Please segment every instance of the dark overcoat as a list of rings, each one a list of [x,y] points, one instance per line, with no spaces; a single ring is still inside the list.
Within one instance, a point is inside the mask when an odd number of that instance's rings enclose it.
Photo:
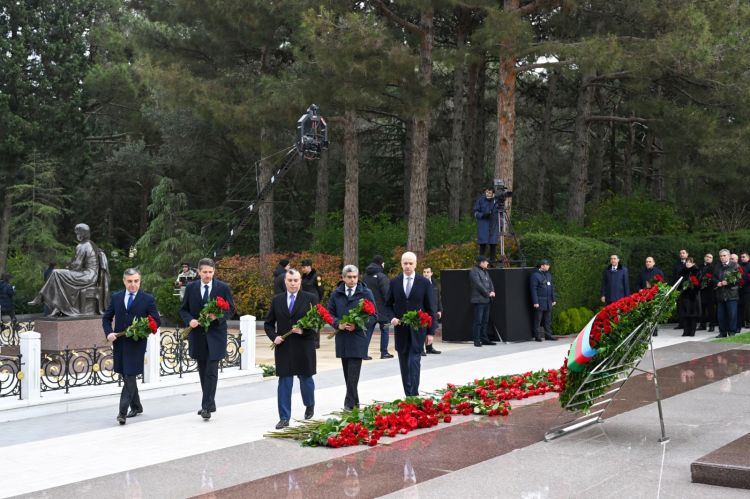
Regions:
[[[312,269],[308,274],[302,274],[301,279],[301,290],[312,293],[317,295],[320,301],[323,297],[324,290],[321,279],[318,275],[316,269]],[[284,289],[282,292],[286,290]]]
[[[638,289],[645,289],[648,282],[652,281],[658,274],[663,278],[665,277],[663,271],[657,266],[655,266],[650,269],[644,267],[644,269],[640,273],[638,277]]]
[[[391,318],[400,318],[408,311],[420,309],[434,317],[436,313],[436,307],[433,301],[432,285],[429,280],[422,276],[416,274],[409,297],[406,297],[404,289],[404,275],[402,273],[391,280],[385,305],[387,315]],[[405,355],[411,349],[421,349],[426,333],[423,329],[413,331],[409,326],[398,325],[394,327],[395,335],[395,347],[398,352]]]
[[[680,318],[700,318],[702,315],[700,284],[695,287],[684,290],[685,283],[689,281],[691,276],[697,278],[700,283],[700,270],[695,266],[689,269],[686,265],[680,272],[679,277],[684,278],[680,285],[681,293],[677,302],[678,313]]]
[[[387,315],[385,309],[385,301],[388,291],[390,280],[384,272],[382,265],[375,263],[370,263],[365,270],[365,275],[363,279],[364,284],[370,289],[375,299],[375,303],[378,313],[377,320],[381,322],[386,322],[391,319]]]
[[[729,285],[715,288],[715,296],[717,302],[738,301],[739,299],[739,287],[736,283],[735,285]],[[729,272],[738,270],[738,264],[731,261],[725,266],[720,262],[715,266],[714,275],[715,282],[719,282],[724,280],[724,276]]]
[[[274,353],[276,372],[279,377],[294,376],[311,376],[316,374],[316,351],[315,347],[316,331],[312,329],[303,329],[302,334],[291,333],[280,345],[275,346]],[[290,315],[288,308],[286,292],[278,294],[273,297],[269,311],[264,322],[264,329],[271,342],[278,336],[283,335],[290,331],[295,323],[303,317],[309,310],[313,306],[319,302],[317,295],[300,290],[297,295]]]
[[[213,278],[210,295],[210,299],[221,297],[229,303],[231,309],[224,314],[222,318],[212,321],[207,331],[200,326],[192,330],[188,335],[190,357],[197,360],[209,360],[214,361],[223,359],[226,355],[227,339],[227,320],[234,316],[235,306],[229,286],[225,282]],[[180,312],[180,316],[187,327],[192,319],[198,319],[203,306],[202,295],[202,281],[199,279],[189,283],[186,287]]]
[[[367,299],[375,304],[375,299],[371,290],[364,283],[359,282],[350,298],[346,293],[346,286],[342,283],[337,286],[331,295],[327,307],[334,319],[333,327],[338,331],[335,337],[336,358],[364,358],[368,356],[368,348],[369,342],[365,331],[359,328],[352,331],[340,330],[338,329],[341,318],[352,308],[358,304],[360,299]],[[368,322],[377,320],[377,313]]]
[[[157,323],[161,323],[155,300],[152,295],[139,290],[136,295],[129,311],[126,308],[125,298],[126,290],[113,293],[109,304],[102,317],[102,325],[105,337],[112,332],[123,332],[132,324],[133,320],[151,315]],[[147,339],[136,340],[122,336],[114,341],[112,348],[115,372],[125,375],[135,375],[144,373],[144,358],[147,346]]]
[[[476,201],[473,208],[473,215],[477,222],[477,244],[497,244],[499,236],[499,208],[494,199],[488,200],[485,196],[481,196]]]
[[[539,268],[529,276],[529,284],[532,304],[539,304],[538,310],[547,311],[552,309],[552,303],[556,301],[553,279],[551,272],[542,272]]]
[[[607,304],[611,303],[630,294],[629,285],[628,272],[627,267],[618,264],[616,270],[612,272],[610,264],[605,268],[602,277],[601,293],[600,296],[604,296]]]
[[[10,311],[14,309],[13,298],[15,291],[12,285],[4,280],[0,280],[0,308],[4,311]]]

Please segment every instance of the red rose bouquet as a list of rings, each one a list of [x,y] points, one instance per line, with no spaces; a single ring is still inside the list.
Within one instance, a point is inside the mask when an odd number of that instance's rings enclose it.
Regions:
[[[701,283],[701,289],[705,289],[710,287],[714,284],[713,278],[713,274],[710,272],[705,272],[701,277],[700,281]]]
[[[349,310],[339,321],[340,324],[354,324],[357,329],[364,330],[370,317],[376,313],[375,305],[369,299],[360,299],[358,304]],[[337,334],[339,330],[334,330],[334,332],[328,335],[329,340]]]
[[[700,282],[696,276],[694,275],[690,275],[688,279],[684,280],[682,284],[682,288],[683,290],[687,290],[695,288],[700,286]]]
[[[205,332],[209,327],[212,321],[223,317],[225,312],[229,311],[230,307],[229,303],[224,298],[219,296],[215,299],[210,300],[204,305],[199,314],[197,320],[203,328]],[[182,331],[182,338],[185,339],[193,328],[189,326]],[[215,318],[210,318],[212,314]]]
[[[432,317],[424,311],[420,310],[413,310],[405,313],[400,319],[401,324],[409,326],[414,329],[427,328],[431,327],[432,323]]]
[[[150,314],[147,317],[135,318],[130,326],[123,332],[117,333],[117,337],[125,336],[136,341],[147,338],[151,334],[155,334],[158,330],[158,325],[155,320]]]
[[[317,330],[321,328],[326,324],[333,325],[334,319],[325,307],[320,304],[316,304],[315,306],[311,306],[306,315],[299,320],[293,325],[292,329],[298,328],[303,329],[310,329]],[[281,336],[284,340],[292,334],[291,330]],[[270,348],[275,349],[277,345],[273,342]]]

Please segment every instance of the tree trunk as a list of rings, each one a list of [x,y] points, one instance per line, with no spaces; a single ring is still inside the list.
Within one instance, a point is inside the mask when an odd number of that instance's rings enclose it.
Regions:
[[[611,130],[612,124],[609,124],[596,144],[596,155],[592,163],[591,175],[590,178],[591,190],[590,201],[592,204],[596,204],[600,202],[601,198],[603,171],[603,166],[607,150],[607,146],[609,138],[609,134]]]
[[[9,189],[6,187],[4,191],[2,213],[0,216],[0,275],[4,274],[6,270],[9,246],[9,239],[12,210],[12,197]]]
[[[462,216],[470,216],[472,211],[475,193],[474,186],[475,171],[480,170],[483,159],[478,156],[479,143],[483,136],[484,127],[481,118],[481,108],[484,91],[484,81],[481,77],[485,69],[485,64],[483,60],[473,62],[468,66],[466,122],[464,130],[464,141],[466,154],[464,163],[462,197]]]
[[[316,232],[324,229],[327,225],[329,194],[329,170],[328,151],[323,151],[320,158],[316,163],[312,163],[317,165],[316,192],[315,210],[314,227]]]
[[[456,36],[456,51],[460,59],[456,64],[454,71],[453,90],[453,114],[450,153],[450,161],[448,171],[447,180],[449,195],[448,211],[450,221],[455,224],[459,223],[461,213],[462,191],[461,187],[464,164],[464,145],[463,141],[464,115],[465,104],[464,100],[465,86],[465,78],[464,49],[467,25],[465,11],[459,7],[457,14],[459,19]]]
[[[514,136],[516,116],[515,104],[516,80],[515,66],[517,62],[516,58],[502,49],[500,54],[497,96],[497,132],[495,157],[494,178],[504,180],[506,187],[509,191],[513,191],[514,169]],[[512,198],[506,202],[508,216],[510,216]]]
[[[584,221],[587,188],[587,174],[589,155],[590,132],[588,122],[588,118],[590,114],[594,88],[589,85],[591,75],[583,75],[577,101],[577,106],[575,126],[574,160],[569,180],[569,199],[567,219],[571,222],[582,226]]]
[[[259,222],[259,254],[261,258],[274,252],[274,234],[273,211],[274,193],[272,189],[265,200],[259,204],[258,208]],[[260,186],[257,188],[261,189],[269,182],[273,174],[273,165],[271,161],[263,160],[260,163]],[[267,130],[264,126],[261,130],[260,137],[261,144],[267,144],[269,139]],[[262,156],[265,152],[267,147],[262,147]]]
[[[628,142],[624,151],[623,172],[623,194],[630,196],[633,190],[633,154],[635,143],[635,131],[634,124],[630,123],[628,129]]]
[[[539,149],[539,158],[536,175],[537,183],[536,210],[540,212],[544,211],[544,207],[546,180],[548,167],[552,162],[553,149],[551,129],[553,104],[555,96],[558,78],[557,72],[552,71],[549,77],[548,84],[548,92],[546,98],[543,119],[541,139],[541,143]]]
[[[413,159],[413,123],[411,119],[405,120],[404,129],[403,164],[404,171],[403,186],[403,213],[408,215],[410,204],[410,191],[411,175]]]
[[[343,261],[344,265],[350,264],[358,265],[359,216],[358,185],[359,170],[358,157],[357,116],[355,111],[348,109],[345,113],[344,126],[345,185],[344,212],[344,226]]]
[[[427,191],[428,171],[429,124],[430,107],[424,101],[415,113],[413,119],[413,131],[411,177],[408,187],[410,195],[408,229],[407,240],[407,249],[420,257],[424,254],[426,234]],[[421,13],[419,25],[421,30],[420,45],[419,81],[422,98],[426,100],[431,85],[432,75],[433,24],[433,9],[427,9]]]

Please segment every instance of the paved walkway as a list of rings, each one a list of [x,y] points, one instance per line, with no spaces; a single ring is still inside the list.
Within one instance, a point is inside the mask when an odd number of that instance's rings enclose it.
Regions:
[[[666,327],[655,340],[658,368],[695,361],[695,369],[685,369],[685,390],[665,400],[666,420],[673,440],[666,447],[656,443],[658,425],[653,402],[617,415],[592,429],[549,443],[534,443],[520,438],[523,426],[495,418],[462,418],[455,423],[413,433],[377,448],[305,449],[292,442],[262,438],[277,422],[275,379],[257,383],[223,387],[220,379],[217,397],[218,412],[206,423],[195,414],[200,398],[198,393],[144,400],[145,412],[122,428],[114,423],[116,405],[2,423],[0,449],[5,457],[0,497],[28,494],[33,497],[187,497],[209,492],[222,497],[256,497],[286,495],[296,497],[377,496],[389,493],[409,497],[640,497],[748,497],[733,490],[689,483],[689,462],[749,431],[748,422],[736,416],[747,412],[750,383],[746,370],[692,390],[688,371],[705,370],[708,357],[719,372],[724,353],[738,346],[705,342],[714,335],[699,331],[697,338],[680,338],[680,332]],[[439,344],[445,354],[423,357],[421,389],[429,392],[450,382],[463,383],[478,377],[560,367],[569,343],[557,342],[507,344],[478,348],[461,344]],[[360,383],[361,401],[392,400],[402,395],[397,359],[377,360],[365,362]],[[316,412],[319,416],[341,408],[344,396],[343,377],[324,339],[316,382]],[[463,448],[462,432],[468,431],[476,437],[478,431],[518,444],[515,452],[499,453],[465,466],[461,457],[483,446],[494,447],[493,439]],[[533,417],[539,405],[559,413],[555,399],[515,408],[510,418]],[[304,408],[295,389],[292,418],[301,418]],[[383,454],[388,466],[382,470],[366,463]],[[260,337],[258,352],[259,362],[268,343]],[[242,493],[242,487],[255,486],[261,495]],[[398,483],[396,488],[372,488],[381,483]],[[406,452],[415,445],[421,452]],[[578,475],[583,485],[573,486]]]

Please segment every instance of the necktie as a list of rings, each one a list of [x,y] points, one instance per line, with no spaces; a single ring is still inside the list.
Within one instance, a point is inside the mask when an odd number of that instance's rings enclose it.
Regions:
[[[352,294],[352,290],[351,288],[347,288],[347,294],[348,298],[351,298]]]
[[[612,272],[615,272],[616,271],[616,267],[613,266],[611,269]]]
[[[203,294],[202,301],[204,304],[207,303],[209,296],[209,287],[206,283],[206,285],[204,285],[204,292]]]
[[[407,281],[405,293],[407,298],[409,297],[412,287],[412,277],[407,277]]]
[[[126,308],[128,311],[130,310],[134,300],[134,295],[133,293],[129,293],[129,295]]]
[[[289,304],[288,309],[290,314],[291,314],[292,310],[294,306],[295,299],[295,295],[294,294],[290,294]]]

